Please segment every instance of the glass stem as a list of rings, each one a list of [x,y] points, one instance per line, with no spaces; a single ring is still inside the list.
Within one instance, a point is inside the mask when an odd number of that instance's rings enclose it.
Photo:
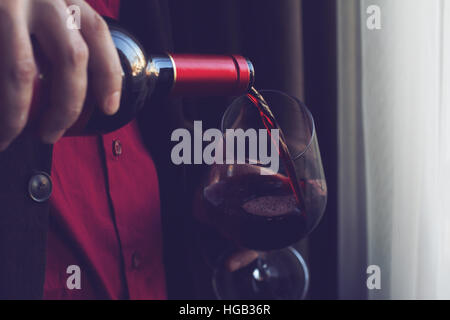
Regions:
[[[272,277],[276,277],[278,273],[276,269],[268,265],[268,264],[265,257],[265,253],[259,253],[259,256],[256,261],[257,267],[254,269],[252,274],[254,279],[258,282],[262,282],[267,281]]]

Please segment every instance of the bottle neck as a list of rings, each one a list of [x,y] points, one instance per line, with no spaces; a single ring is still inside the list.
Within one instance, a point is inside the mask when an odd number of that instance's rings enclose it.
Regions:
[[[148,56],[139,41],[115,22],[108,20],[110,31],[121,61],[124,72],[124,80],[127,88],[132,90],[134,94],[145,92],[147,96],[153,94],[159,95],[188,96],[235,96],[243,94],[254,84],[254,69],[252,63],[247,59],[238,55],[175,54],[157,54]],[[138,94],[138,101],[141,101],[142,96]]]
[[[253,86],[254,80],[254,71],[253,64],[247,59],[241,56],[235,55],[209,55],[187,54],[166,54],[164,55],[152,55],[149,60],[146,70],[150,88],[152,88],[155,94],[178,96],[234,96],[246,93]]]
[[[160,96],[167,96],[171,93],[176,82],[176,68],[170,54],[165,55],[153,55],[149,58],[146,70],[147,82],[149,89],[150,94],[154,94]]]

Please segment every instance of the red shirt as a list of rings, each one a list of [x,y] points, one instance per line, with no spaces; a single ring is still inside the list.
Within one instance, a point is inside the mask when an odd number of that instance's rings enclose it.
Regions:
[[[162,235],[158,183],[156,170],[153,162],[143,143],[135,121],[115,132],[101,136],[83,137],[65,137],[55,144],[53,153],[52,176],[54,189],[51,199],[50,224],[48,242],[46,276],[44,290],[44,299],[166,299],[164,270],[162,260]],[[119,12],[119,0],[88,1],[100,14],[118,18]],[[80,271],[81,289],[69,289],[67,285],[68,278],[77,275],[67,267],[77,265]],[[73,283],[73,277],[68,281]]]

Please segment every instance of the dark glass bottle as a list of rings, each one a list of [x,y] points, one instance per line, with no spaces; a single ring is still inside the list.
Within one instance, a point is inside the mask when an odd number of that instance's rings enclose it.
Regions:
[[[239,95],[247,92],[254,82],[254,71],[252,63],[247,59],[238,55],[206,55],[184,54],[161,54],[147,55],[140,43],[117,23],[107,18],[112,38],[118,51],[124,73],[123,77],[122,96],[119,110],[114,116],[108,116],[102,113],[96,108],[92,98],[88,96],[78,121],[67,131],[66,136],[88,135],[111,132],[120,128],[133,120],[144,106],[150,95],[167,96],[228,96]],[[31,118],[37,117],[49,87],[46,83],[45,71],[36,80],[35,95],[30,113]]]

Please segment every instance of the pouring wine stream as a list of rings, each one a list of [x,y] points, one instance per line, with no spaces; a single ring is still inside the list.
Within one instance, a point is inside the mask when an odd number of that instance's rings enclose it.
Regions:
[[[302,190],[299,183],[292,158],[285,139],[283,132],[278,124],[274,115],[264,97],[253,87],[251,87],[248,92],[247,96],[258,109],[260,113],[261,119],[268,133],[272,140],[271,129],[279,129],[279,144],[274,143],[275,146],[279,145],[279,149],[277,151],[286,169],[286,173],[295,198],[302,215],[306,215],[306,210],[303,199],[304,199]]]

